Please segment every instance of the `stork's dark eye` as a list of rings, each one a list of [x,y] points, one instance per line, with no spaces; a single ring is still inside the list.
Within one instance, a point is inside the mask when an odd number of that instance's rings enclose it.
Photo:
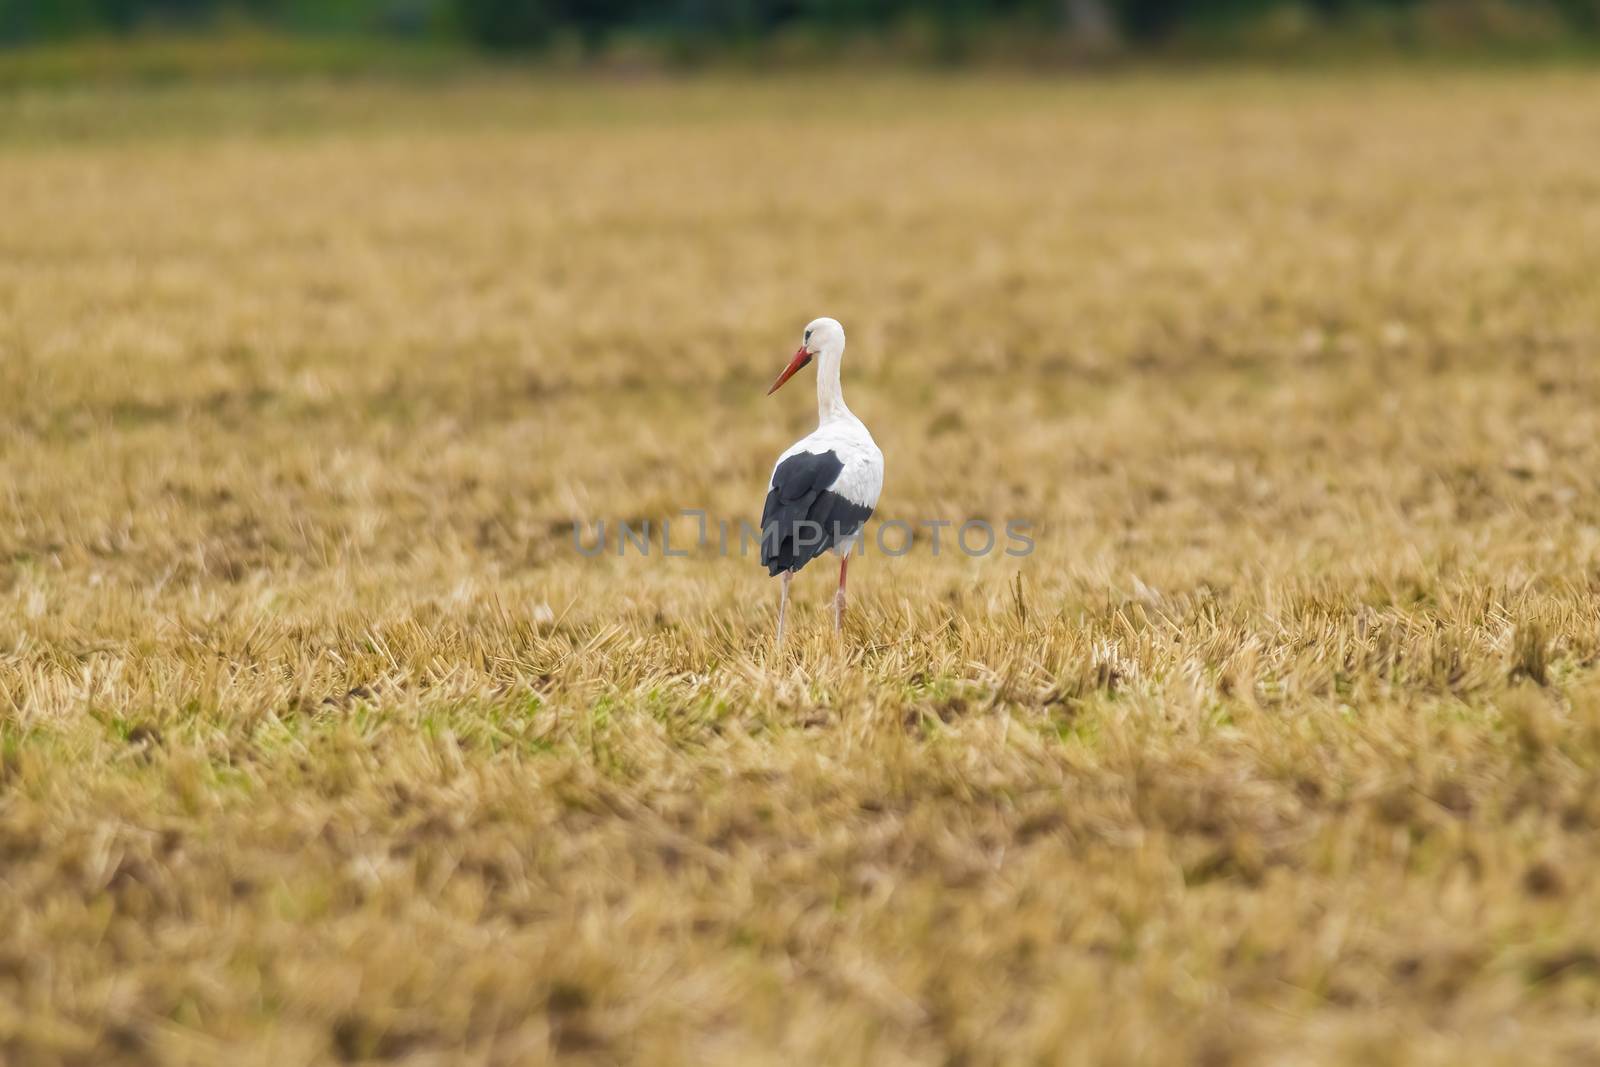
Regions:
[[[812,331],[808,329],[804,333],[803,341],[804,340],[808,342],[811,335]]]

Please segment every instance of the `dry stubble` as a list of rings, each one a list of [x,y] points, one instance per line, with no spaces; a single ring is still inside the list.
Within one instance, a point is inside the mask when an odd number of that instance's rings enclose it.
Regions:
[[[18,95],[0,105],[0,929],[0,1048],[8,1062],[1172,1063],[1579,1062],[1599,1051],[1600,502],[1600,85],[1585,75],[1088,81],[868,81],[579,87],[513,82]],[[572,519],[665,519],[683,505],[750,519],[776,451],[809,426],[808,385],[760,396],[806,319],[826,312],[850,329],[845,388],[888,456],[881,518],[1031,519],[1033,555],[870,557],[851,569],[855,603],[842,641],[827,633],[827,568],[802,574],[787,655],[769,650],[776,591],[750,559],[578,556]]]

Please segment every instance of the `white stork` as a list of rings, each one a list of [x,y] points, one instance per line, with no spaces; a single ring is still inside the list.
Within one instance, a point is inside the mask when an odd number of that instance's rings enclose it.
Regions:
[[[844,327],[835,319],[824,317],[813,321],[805,328],[802,345],[768,391],[769,396],[815,358],[819,360],[817,387],[819,426],[780,455],[772,474],[762,516],[761,560],[771,574],[783,576],[777,627],[777,645],[782,646],[790,579],[810,560],[830,549],[841,558],[834,608],[834,630],[840,629],[845,605],[847,560],[879,498],[883,479],[883,457],[866,427],[845,405],[840,386],[840,366],[845,345]]]

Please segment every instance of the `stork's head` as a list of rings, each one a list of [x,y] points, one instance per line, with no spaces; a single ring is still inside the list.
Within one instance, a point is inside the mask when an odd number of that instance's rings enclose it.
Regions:
[[[768,396],[776,391],[798,371],[812,361],[816,356],[825,352],[834,353],[843,352],[845,337],[842,325],[834,318],[820,317],[808,324],[804,331],[802,343],[785,369],[768,390]]]

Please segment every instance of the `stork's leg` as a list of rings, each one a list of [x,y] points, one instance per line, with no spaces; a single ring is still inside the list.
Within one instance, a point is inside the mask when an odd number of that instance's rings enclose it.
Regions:
[[[834,628],[836,632],[841,630],[846,601],[846,576],[848,564],[848,554],[841,558],[838,588],[836,594],[834,609]]]
[[[785,620],[790,581],[792,577],[792,572],[787,570],[782,573],[781,580],[781,588],[780,605],[778,614],[776,644],[781,649],[785,633]]]

